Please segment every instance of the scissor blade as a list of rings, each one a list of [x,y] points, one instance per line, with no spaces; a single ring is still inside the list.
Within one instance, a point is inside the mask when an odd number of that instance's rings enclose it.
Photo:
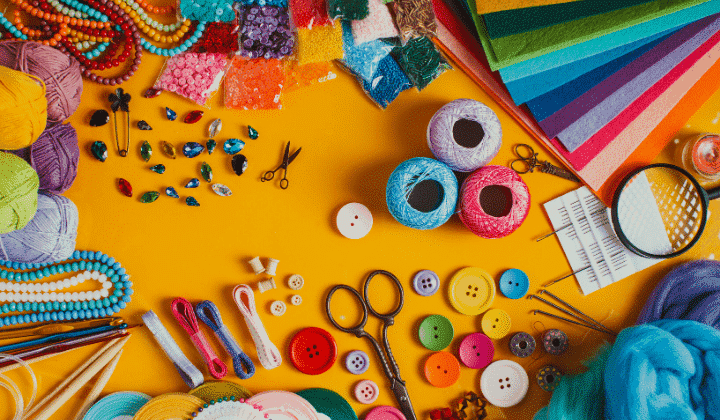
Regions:
[[[288,164],[292,163],[298,155],[302,149],[302,147],[301,147],[293,153],[290,157],[288,161]]]
[[[282,166],[286,168],[292,160],[290,159],[289,158],[290,142],[288,142],[285,149],[283,161],[283,165]]]

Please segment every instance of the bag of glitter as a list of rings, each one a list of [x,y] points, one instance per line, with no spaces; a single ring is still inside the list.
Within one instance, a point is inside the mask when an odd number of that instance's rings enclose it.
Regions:
[[[283,62],[276,58],[264,58],[248,59],[237,55],[230,64],[224,84],[225,88],[224,104],[226,108],[247,110],[270,109],[282,109],[281,98],[285,81],[285,74]]]
[[[395,12],[395,20],[400,32],[403,43],[407,43],[411,39],[422,37],[432,37],[436,36],[437,26],[433,7],[432,0],[394,0],[393,5]]]
[[[388,55],[378,63],[378,68],[368,81],[345,66],[340,64],[351,73],[354,74],[364,91],[373,102],[383,109],[387,108],[390,103],[395,100],[401,92],[412,87],[411,82],[391,55]]]
[[[405,45],[397,46],[393,49],[392,54],[401,68],[418,90],[422,90],[433,81],[447,70],[452,68],[448,62],[437,49],[429,37],[421,37],[409,40]]]
[[[256,58],[277,59],[287,57],[293,54],[295,42],[295,36],[290,23],[290,15],[287,7],[251,5],[239,6],[239,14],[240,34],[239,39],[241,56],[249,58]]]
[[[355,20],[361,20],[367,18],[370,12],[369,7],[368,0],[327,0],[327,8],[328,16],[332,19],[341,19],[350,21]]]
[[[341,62],[354,73],[366,81],[369,81],[377,70],[379,66],[380,61],[390,54],[393,49],[393,45],[380,39],[377,39],[360,44],[355,44],[351,22],[347,21],[342,21],[344,57]]]
[[[332,62],[320,62],[301,65],[296,60],[285,60],[285,82],[283,86],[285,92],[289,92],[313,85],[318,83],[322,83],[336,79],[337,75],[334,71],[334,66]]]
[[[203,53],[188,52],[168,58],[153,88],[172,92],[191,100],[197,104],[209,108],[206,104],[218,90],[229,63],[227,55],[219,53]]]
[[[207,24],[202,36],[190,51],[198,53],[216,53],[229,54],[237,52],[239,48],[239,32],[240,26],[236,23],[213,22]]]
[[[292,14],[293,22],[297,28],[312,28],[318,26],[323,26],[332,24],[332,22],[328,15],[326,0],[290,0],[289,3]]]
[[[199,21],[208,23],[213,22],[234,22],[236,18],[236,14],[233,6],[234,0],[178,0],[177,7],[178,18],[181,20],[190,19],[188,20]]]

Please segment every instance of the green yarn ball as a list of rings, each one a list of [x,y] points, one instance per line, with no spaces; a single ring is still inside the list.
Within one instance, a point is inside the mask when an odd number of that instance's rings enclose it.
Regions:
[[[12,154],[0,152],[0,234],[8,233],[23,228],[34,216],[37,210],[38,200],[39,177],[35,170],[23,159]]]

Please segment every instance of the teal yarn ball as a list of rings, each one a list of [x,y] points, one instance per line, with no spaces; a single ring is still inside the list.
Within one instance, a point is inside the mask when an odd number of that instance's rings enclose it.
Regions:
[[[0,152],[0,234],[11,232],[24,228],[36,213],[38,201],[39,176],[31,166],[21,158],[9,153]]]
[[[410,159],[400,164],[392,173],[388,181],[386,191],[386,199],[389,211],[396,220],[406,226],[416,229],[424,230],[433,229],[442,225],[450,218],[455,211],[458,197],[458,182],[456,176],[448,166],[434,159],[420,157]],[[429,200],[417,199],[412,195],[434,190],[437,192],[437,196]]]

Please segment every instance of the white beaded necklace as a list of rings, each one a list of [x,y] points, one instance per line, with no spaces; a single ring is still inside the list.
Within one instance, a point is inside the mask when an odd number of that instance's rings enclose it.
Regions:
[[[87,270],[77,275],[63,280],[45,283],[28,283],[0,282],[0,302],[71,302],[98,300],[108,297],[110,289],[114,285],[108,279],[106,275],[99,272]],[[55,292],[79,285],[90,279],[98,281],[102,287],[100,290],[76,292]]]

